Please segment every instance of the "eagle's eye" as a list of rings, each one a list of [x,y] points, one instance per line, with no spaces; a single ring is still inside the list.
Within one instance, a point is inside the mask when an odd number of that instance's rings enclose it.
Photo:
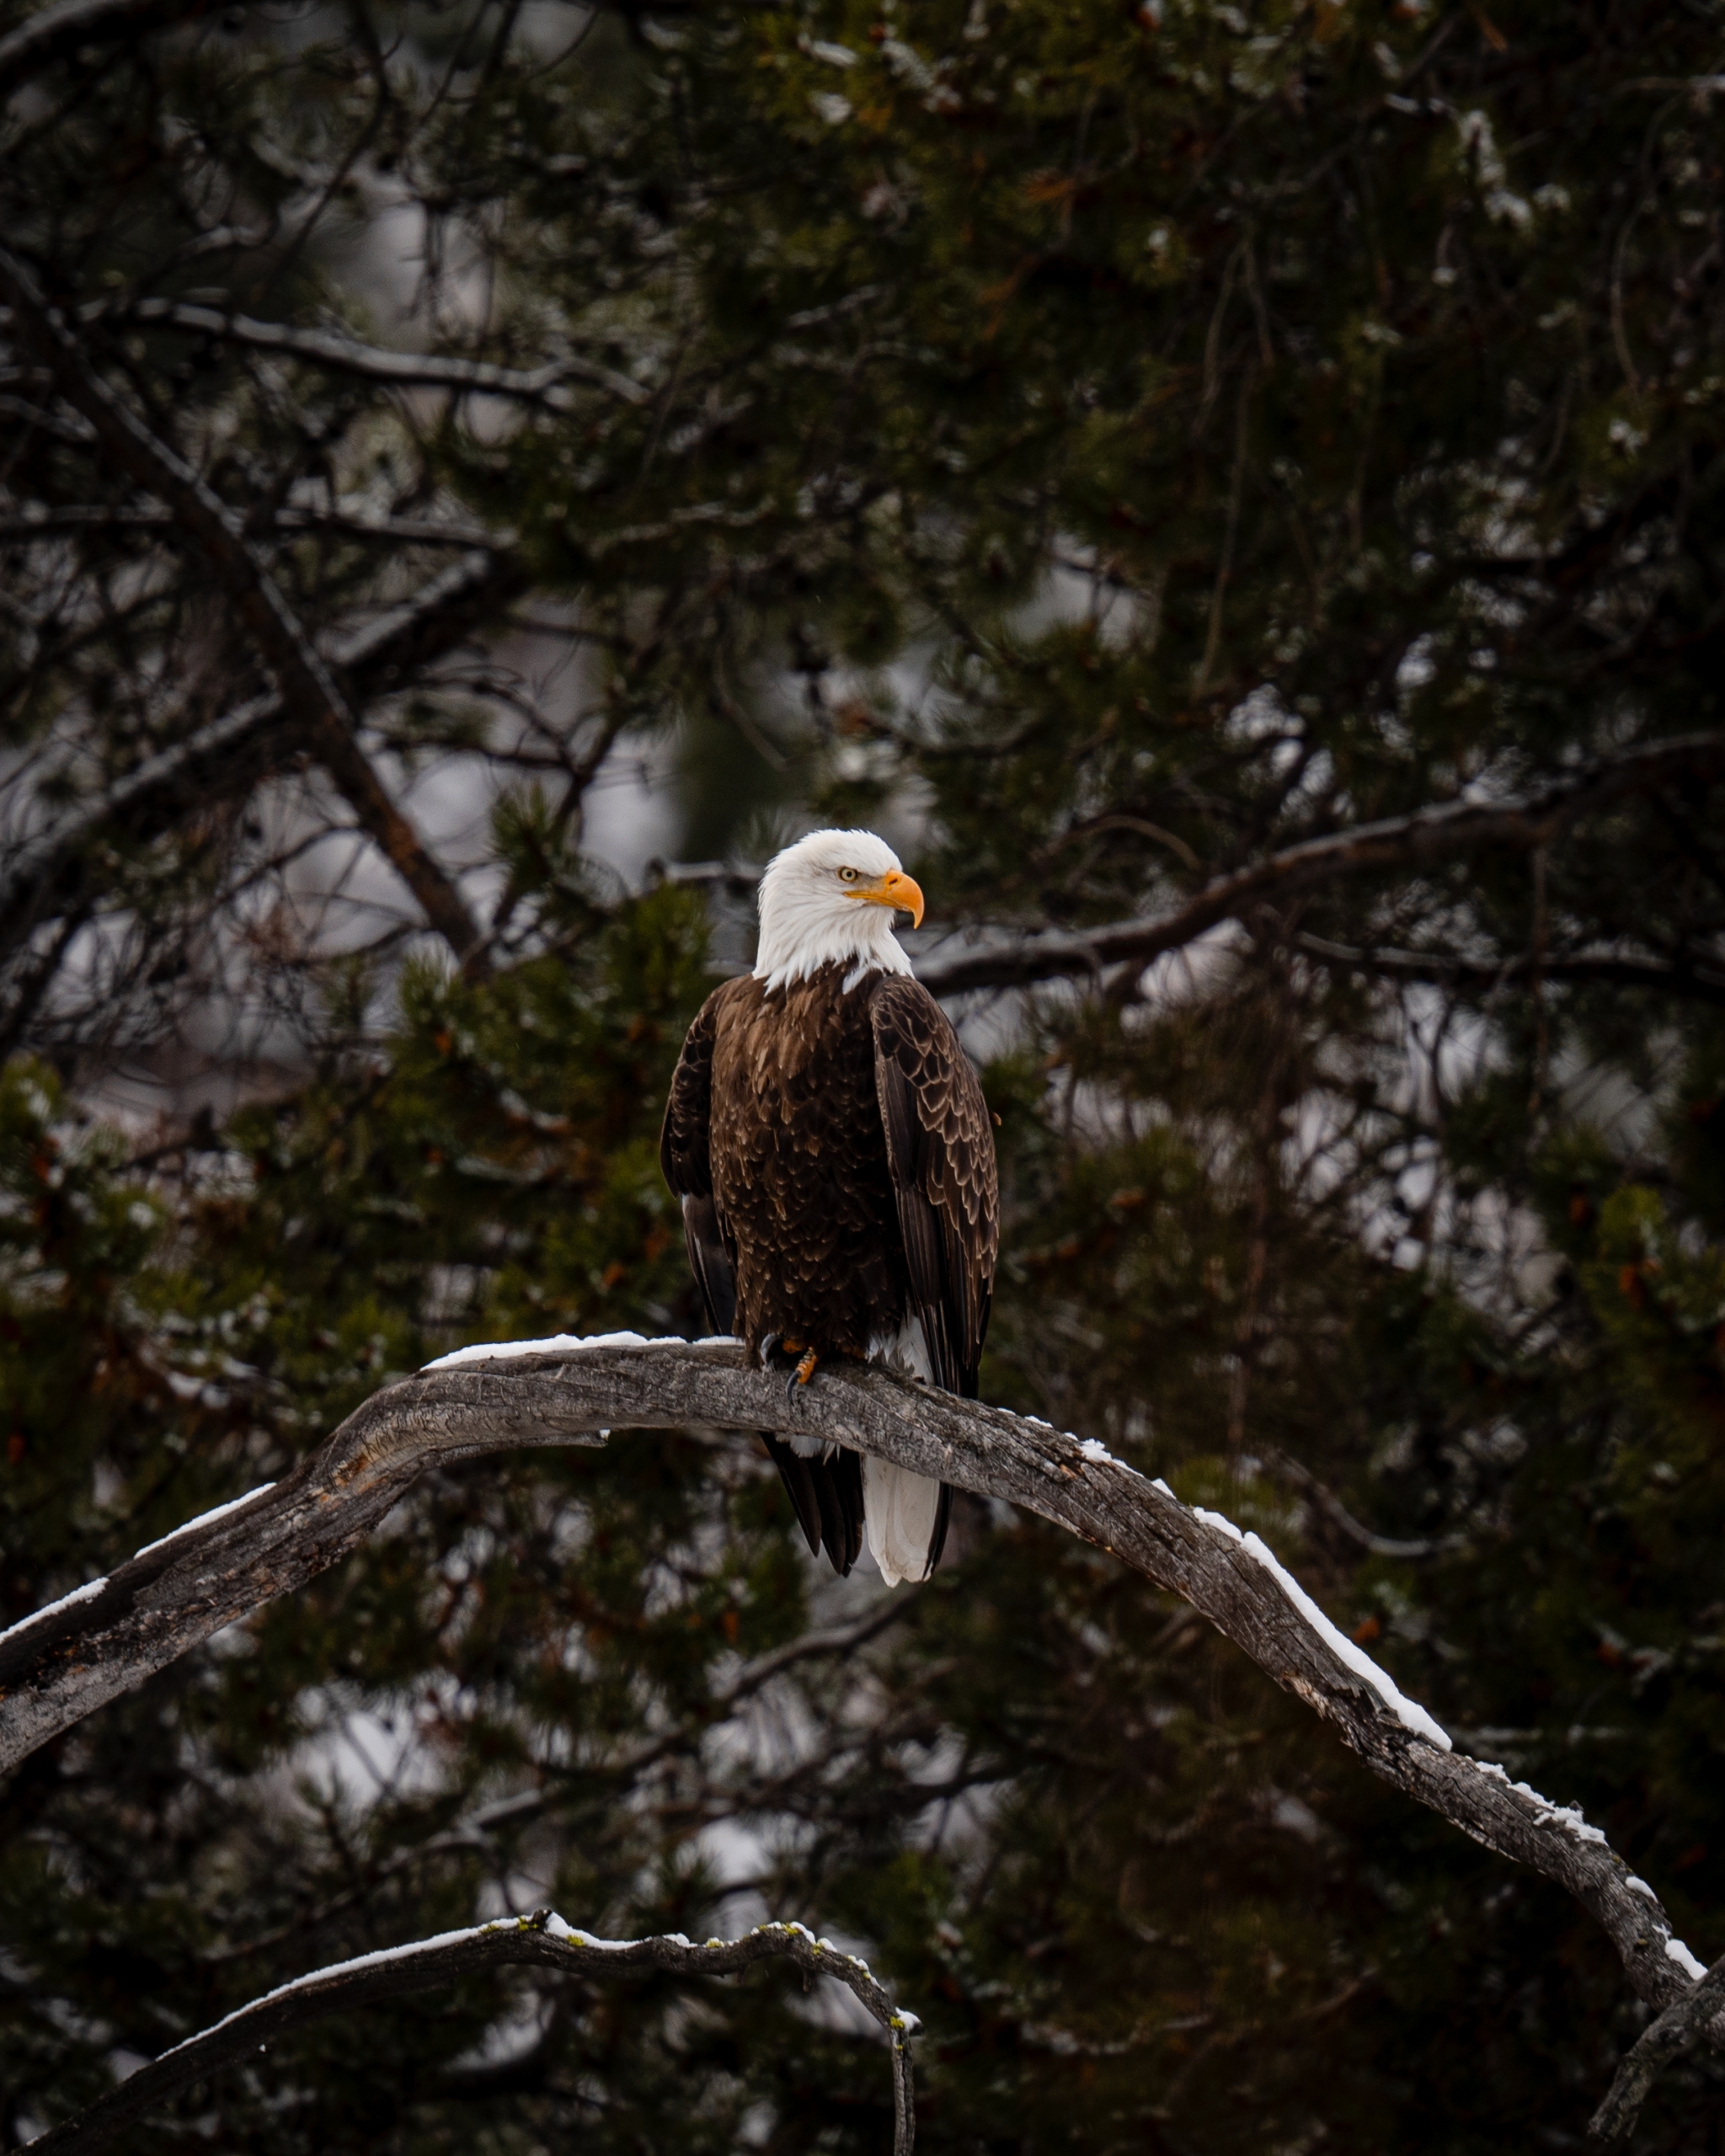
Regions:
[[[853,883],[858,880],[859,873],[856,868],[850,867],[841,867],[837,872],[839,879],[846,883]]]

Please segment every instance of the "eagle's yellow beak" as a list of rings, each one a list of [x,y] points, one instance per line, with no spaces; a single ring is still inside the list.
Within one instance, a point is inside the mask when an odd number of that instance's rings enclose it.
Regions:
[[[860,883],[851,894],[855,899],[911,913],[914,926],[920,926],[924,913],[924,895],[916,882],[900,870],[891,870],[873,883]]]

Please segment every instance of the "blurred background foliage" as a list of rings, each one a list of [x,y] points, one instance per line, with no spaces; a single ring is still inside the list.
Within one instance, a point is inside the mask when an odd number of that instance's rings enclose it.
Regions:
[[[1717,3],[1033,0],[191,7],[88,3],[73,22],[2,8],[0,806],[0,1614],[8,1623],[292,1462],[387,1379],[464,1340],[697,1324],[654,1143],[681,1033],[716,974],[746,963],[752,872],[781,839],[820,819],[884,828],[932,896],[918,961],[973,974],[953,1000],[1000,1118],[1006,1238],[984,1395],[1076,1430],[1255,1529],[1462,1743],[1601,1824],[1706,1961],[1725,1950],[1725,1045],[1722,16]],[[921,2020],[919,2134],[931,2151],[1569,2148],[1642,2016],[1583,1913],[1382,1787],[1183,1608],[1040,1524],[966,1500],[937,1579],[896,1594],[812,1568],[750,1440],[695,1429],[430,1476],[364,1552],[38,1753],[0,1793],[0,2142],[13,2148],[171,2042],[309,1967],[545,1901],[592,1931],[729,1930],[771,1912],[858,1943]],[[836,2000],[772,1981],[604,1990],[518,1974],[325,2024],[151,2119],[145,2150],[880,2149],[890,2137],[885,2059]],[[120,462],[90,377],[204,478],[342,696],[343,755],[266,673],[213,542]],[[1084,931],[1177,910],[1214,877],[1375,821],[1371,856],[1265,885],[1144,968],[1091,963]],[[1536,815],[1447,851],[1406,819],[1455,800],[1504,803],[1674,736],[1696,748],[1570,822]],[[1701,2059],[1662,2084],[1641,2139],[1670,2152],[1721,2148],[1720,2072]]]

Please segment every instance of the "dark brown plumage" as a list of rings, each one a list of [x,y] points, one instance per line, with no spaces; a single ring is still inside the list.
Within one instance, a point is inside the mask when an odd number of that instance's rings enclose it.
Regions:
[[[978,1081],[949,1022],[929,993],[906,974],[873,972],[845,992],[846,965],[834,962],[789,985],[770,988],[754,975],[727,982],[707,1001],[690,1031],[670,1088],[660,1155],[668,1184],[681,1198],[690,1258],[713,1330],[737,1333],[757,1354],[774,1336],[827,1356],[864,1357],[897,1340],[908,1316],[920,1320],[930,1375],[941,1388],[973,1398],[989,1313],[997,1241],[997,1200],[992,1129]],[[847,1572],[860,1550],[863,1531],[862,1463],[848,1449],[811,1460],[766,1437],[812,1550],[824,1543],[836,1571]],[[943,1491],[927,1560],[931,1571],[944,1540],[951,1492]]]

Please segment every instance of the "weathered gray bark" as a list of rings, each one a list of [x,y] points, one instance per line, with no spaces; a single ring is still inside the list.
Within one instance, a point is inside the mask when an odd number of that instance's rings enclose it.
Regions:
[[[736,1343],[596,1344],[430,1369],[375,1395],[282,1484],[133,1558],[104,1582],[0,1635],[0,1769],[12,1764],[213,1633],[328,1566],[360,1541],[419,1475],[435,1465],[526,1446],[599,1443],[611,1430],[696,1424],[823,1437],[1039,1513],[1131,1565],[1184,1599],[1322,1718],[1381,1777],[1490,1848],[1551,1878],[1578,1900],[1608,1934],[1638,1995],[1662,2010],[1691,1990],[1694,1971],[1654,1896],[1589,1828],[1523,1785],[1416,1732],[1349,1647],[1261,1549],[1216,1516],[1193,1509],[1091,1444],[1003,1411],[925,1389],[873,1369],[832,1368],[791,1402],[779,1378],[752,1369]]]
[[[1651,2023],[1619,2065],[1610,2090],[1589,2124],[1589,2137],[1607,2146],[1622,2140],[1632,2129],[1646,2098],[1660,2072],[1707,2032],[1707,2025],[1725,2004],[1725,1957],[1719,1958],[1704,1975]]]
[[[627,1942],[596,1941],[567,1926],[548,1909],[527,1917],[499,1920],[310,1972],[247,2005],[162,2054],[83,2111],[27,2145],[40,2156],[93,2156],[156,2105],[277,2037],[334,2013],[426,1989],[482,1969],[526,1963],[606,1982],[646,1970],[701,1979],[734,1973],[772,1958],[788,1958],[809,1976],[829,1976],[848,1988],[885,2031],[891,2051],[895,2117],[894,2156],[911,2156],[914,2143],[914,2094],[909,2045],[916,2017],[901,2013],[865,1964],[796,1924],[766,1923],[736,1940],[711,1940],[698,1945],[673,1934]]]

